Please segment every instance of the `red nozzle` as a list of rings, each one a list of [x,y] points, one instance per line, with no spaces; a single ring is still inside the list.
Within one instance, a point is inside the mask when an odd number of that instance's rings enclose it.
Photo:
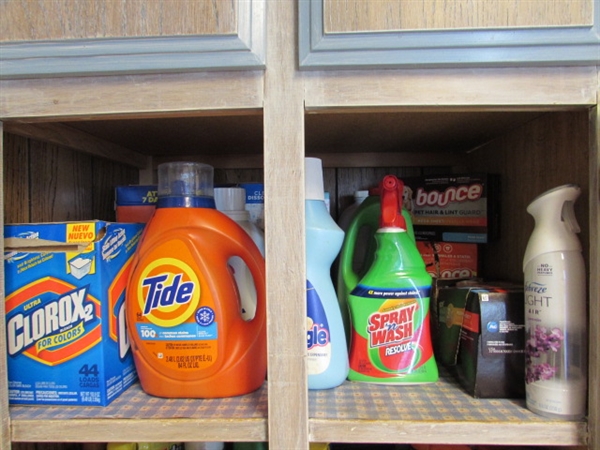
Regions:
[[[380,227],[384,228],[388,227],[399,228],[406,230],[406,223],[402,213],[403,190],[404,186],[403,182],[393,175],[386,175],[380,184],[381,198],[381,210]]]

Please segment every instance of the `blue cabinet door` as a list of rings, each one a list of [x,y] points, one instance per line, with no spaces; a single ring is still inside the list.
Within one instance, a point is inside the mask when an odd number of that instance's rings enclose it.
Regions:
[[[230,0],[236,13],[234,29],[230,32],[205,34],[199,32],[195,34],[186,31],[177,23],[185,21],[182,15],[194,13],[196,22],[203,20],[200,0],[163,2],[170,10],[168,19],[175,22],[169,25],[173,30],[162,35],[146,36],[106,36],[86,38],[22,39],[0,41],[0,78],[22,78],[58,76],[158,73],[212,70],[260,69],[265,68],[265,41],[266,37],[265,18],[266,0]],[[10,20],[9,12],[14,16],[18,26],[33,27],[46,22],[41,10],[35,10],[36,17],[31,17],[31,4],[19,3],[11,2],[0,5],[0,14],[5,13],[5,20]],[[90,17],[76,13],[67,17],[60,16],[61,12],[56,9],[48,20],[59,21],[73,21],[71,26],[79,30],[86,27],[86,20],[97,22],[115,20],[114,17]],[[156,16],[139,18],[140,23],[167,21],[166,17],[153,11]],[[148,4],[140,1],[138,14],[144,15]],[[122,20],[136,21],[135,11]],[[42,6],[53,4],[41,2]],[[98,8],[100,16],[102,8]]]
[[[326,0],[299,0],[299,65],[301,69],[380,68],[447,67],[489,67],[575,65],[596,65],[600,60],[600,0],[589,0],[587,19],[575,25],[528,26],[524,25],[478,27],[434,28],[408,28],[400,31],[375,30],[363,31],[339,31],[328,26],[332,13],[325,8]],[[369,0],[327,0],[329,5],[343,4],[346,9],[354,7],[354,14],[360,14]],[[434,0],[421,0],[421,5],[425,5],[424,14],[442,4],[452,5],[452,2],[438,2]],[[387,0],[388,13],[397,13],[405,0]],[[383,8],[379,14],[386,14]]]

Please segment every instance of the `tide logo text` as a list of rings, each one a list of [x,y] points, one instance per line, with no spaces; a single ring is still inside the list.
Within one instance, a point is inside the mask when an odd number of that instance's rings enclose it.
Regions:
[[[168,307],[177,304],[181,305],[191,301],[193,294],[195,285],[192,281],[185,282],[181,282],[182,274],[175,275],[171,284],[163,284],[169,279],[169,274],[163,274],[152,277],[146,278],[141,285],[148,286],[148,292],[145,301],[143,315],[148,315],[155,309],[163,307]]]

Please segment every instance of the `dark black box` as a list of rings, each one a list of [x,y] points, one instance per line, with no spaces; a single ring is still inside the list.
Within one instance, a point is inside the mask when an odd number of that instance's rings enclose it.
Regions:
[[[509,287],[497,287],[471,288],[467,297],[460,336],[457,363],[457,372],[460,383],[473,397],[488,398],[523,398],[525,394],[525,364],[524,349],[525,343],[524,320],[524,301],[523,286],[516,286]]]
[[[524,295],[522,286],[509,283],[486,283],[476,280],[464,280],[454,284],[442,283],[436,286],[432,303],[432,317],[435,324],[432,328],[437,361],[445,366],[456,375],[464,389],[475,397],[486,398],[523,398],[525,390],[524,373],[524,346],[525,342],[524,325]]]

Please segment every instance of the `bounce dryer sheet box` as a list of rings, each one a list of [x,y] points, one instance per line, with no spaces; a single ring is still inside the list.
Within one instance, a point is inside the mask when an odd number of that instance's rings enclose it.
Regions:
[[[106,406],[137,379],[125,324],[124,300],[132,258],[145,224],[126,224],[90,221],[76,222],[6,225],[4,263],[6,292],[5,301],[9,398],[10,404],[59,405],[85,405]]]
[[[427,272],[433,277],[447,279],[460,279],[469,278],[477,276],[478,270],[478,251],[477,244],[440,242],[416,241],[417,247],[425,263]]]
[[[456,175],[445,175],[402,178],[405,185],[405,195],[404,206],[411,212],[416,240],[443,242],[460,242],[478,244],[490,242],[498,238],[499,212],[498,208],[499,180],[498,176],[489,174],[474,174]]]
[[[132,185],[128,186],[117,186],[115,190],[115,209],[117,222],[122,223],[147,223],[154,213],[158,198],[156,185]]]
[[[486,398],[523,398],[525,393],[524,368],[525,359],[524,354],[525,341],[524,324],[524,298],[523,287],[519,285],[501,284],[499,285],[483,285],[462,291],[466,294],[459,340],[456,370],[461,384],[473,397]]]

